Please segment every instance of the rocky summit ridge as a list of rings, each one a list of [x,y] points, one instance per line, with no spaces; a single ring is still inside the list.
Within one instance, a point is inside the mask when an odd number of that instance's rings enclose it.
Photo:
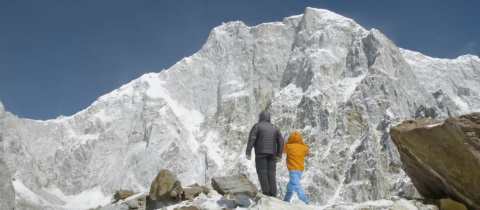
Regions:
[[[212,30],[206,42],[198,52],[157,73],[148,73],[99,98],[90,106],[74,115],[45,121],[18,118],[4,109],[0,110],[0,131],[4,153],[0,165],[10,172],[4,178],[13,177],[18,203],[32,203],[39,206],[73,207],[73,199],[88,191],[102,198],[97,203],[109,203],[108,196],[118,189],[128,189],[145,192],[159,170],[164,168],[174,172],[183,184],[196,183],[206,186],[212,177],[243,173],[258,186],[253,161],[246,161],[244,152],[250,127],[257,121],[261,110],[268,109],[272,114],[272,121],[281,129],[284,137],[293,131],[300,131],[311,151],[306,161],[305,171],[301,181],[311,201],[322,206],[385,199],[395,196],[414,198],[421,197],[404,171],[396,148],[389,136],[389,127],[406,119],[415,118],[441,118],[480,110],[480,59],[476,56],[463,56],[455,60],[437,59],[399,48],[377,29],[366,30],[353,20],[323,9],[306,8],[304,14],[285,18],[280,22],[266,23],[255,26],[248,26],[239,21],[222,24]],[[279,194],[283,195],[288,177],[284,159],[277,168]],[[11,187],[1,189],[1,195],[11,195]]]

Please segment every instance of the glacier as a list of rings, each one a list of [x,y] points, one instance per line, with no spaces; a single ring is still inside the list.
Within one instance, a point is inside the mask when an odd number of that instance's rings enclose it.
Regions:
[[[312,203],[321,206],[388,199],[394,196],[417,198],[421,197],[403,170],[396,147],[389,138],[389,127],[409,118],[438,118],[480,111],[480,58],[474,55],[466,55],[453,59],[432,58],[420,53],[400,48],[376,29],[367,30],[353,20],[323,9],[306,8],[303,14],[284,18],[281,22],[264,23],[256,26],[248,26],[239,21],[224,23],[212,30],[206,42],[198,52],[157,73],[148,73],[99,98],[87,108],[73,115],[44,121],[20,118],[0,107],[0,154],[3,159],[0,166],[10,173],[1,176],[13,181],[1,192],[11,199],[13,187],[17,194],[15,204],[18,208],[77,209],[92,208],[106,203],[118,188],[145,192],[160,169],[168,169],[175,173],[184,186],[195,183],[208,186],[212,177],[244,173],[259,187],[254,162],[244,158],[249,129],[258,119],[258,114],[265,109],[272,113],[272,122],[280,128],[285,138],[293,131],[300,131],[312,152],[306,158],[305,172],[300,181]],[[284,159],[277,167],[278,196],[283,196],[288,177]]]

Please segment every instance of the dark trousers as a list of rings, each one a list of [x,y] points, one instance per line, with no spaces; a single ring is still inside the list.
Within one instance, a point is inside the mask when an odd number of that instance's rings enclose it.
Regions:
[[[272,196],[275,197],[277,193],[276,178],[276,155],[274,154],[256,154],[255,157],[256,169],[263,194],[268,196]]]

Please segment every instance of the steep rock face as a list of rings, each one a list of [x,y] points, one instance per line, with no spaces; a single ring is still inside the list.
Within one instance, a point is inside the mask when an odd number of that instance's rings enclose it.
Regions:
[[[14,177],[36,194],[49,194],[45,189],[58,189],[68,196],[98,187],[108,195],[119,189],[146,190],[160,168],[170,169],[186,185],[194,183],[207,184],[212,177],[243,173],[259,187],[253,161],[246,161],[244,154],[248,133],[262,109],[268,109],[272,114],[272,120],[286,136],[293,131],[300,131],[312,152],[307,158],[302,183],[311,200],[323,205],[339,203],[352,203],[386,198],[396,195],[419,196],[403,171],[399,156],[387,133],[391,125],[411,117],[444,117],[474,110],[479,106],[461,106],[475,97],[453,97],[457,83],[445,83],[440,94],[418,78],[425,79],[424,73],[418,71],[416,59],[422,59],[423,55],[404,56],[406,51],[400,49],[376,29],[366,30],[352,20],[322,9],[307,8],[304,14],[286,18],[281,22],[267,23],[252,27],[247,26],[241,22],[230,22],[214,28],[202,49],[193,55],[183,59],[167,70],[145,75],[100,98],[89,107],[75,115],[46,121],[20,119],[9,113],[5,113],[4,135],[5,161]],[[282,161],[277,168],[279,195],[284,192],[289,177]],[[431,59],[431,65],[444,69],[444,64],[452,71],[465,66]],[[464,74],[478,74],[479,58],[471,55],[471,69]],[[463,81],[477,85],[480,78],[466,76]],[[480,85],[469,88],[470,96],[478,96]]]
[[[2,128],[4,125],[5,111],[2,103],[0,101],[0,209],[10,210],[14,209],[15,199],[15,193],[14,189],[12,185],[12,180],[10,172],[6,165],[4,160],[5,158],[5,153],[3,147],[4,142],[3,139],[3,133]]]
[[[194,128],[186,127],[175,112],[179,111],[177,106],[171,105],[168,96],[161,97],[163,89],[158,85],[153,89],[148,82],[152,75],[144,76],[100,98],[90,107],[71,117],[61,117],[55,120],[39,121],[24,119],[19,119],[7,112],[6,120],[10,123],[4,123],[5,149],[7,156],[7,163],[14,171],[12,175],[29,188],[58,188],[68,195],[77,194],[87,189],[99,187],[106,192],[111,192],[117,189],[145,190],[164,164],[177,173],[186,183],[195,182],[199,176],[191,175],[203,173],[203,157],[196,153],[198,143],[193,140],[192,133]],[[196,115],[186,111],[182,113],[188,116],[191,121]],[[192,164],[176,164],[178,159]]]
[[[469,113],[469,110],[479,110],[480,108],[480,61],[477,56],[469,55],[464,55],[452,60],[432,58],[410,50],[401,50],[403,56],[410,65],[419,79],[418,82],[435,97],[439,109],[441,109],[445,112],[449,112],[453,107],[457,107],[463,113]]]
[[[442,199],[440,198],[450,197],[467,205],[471,209],[480,209],[480,112],[449,118],[444,121],[425,119],[414,121],[405,121],[401,124],[391,128],[390,134],[400,153],[402,162],[405,164],[406,172],[409,176],[420,194],[427,198]]]

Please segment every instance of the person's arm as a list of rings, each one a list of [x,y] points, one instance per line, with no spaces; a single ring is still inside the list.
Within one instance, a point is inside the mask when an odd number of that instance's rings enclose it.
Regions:
[[[255,124],[252,128],[249,134],[248,143],[247,141],[246,155],[247,157],[251,156],[251,152],[255,144],[256,138],[257,140],[258,128],[258,124]]]
[[[276,138],[277,144],[277,159],[280,159],[282,156],[282,152],[284,152],[284,140],[281,133],[279,129],[277,131],[277,140]]]

